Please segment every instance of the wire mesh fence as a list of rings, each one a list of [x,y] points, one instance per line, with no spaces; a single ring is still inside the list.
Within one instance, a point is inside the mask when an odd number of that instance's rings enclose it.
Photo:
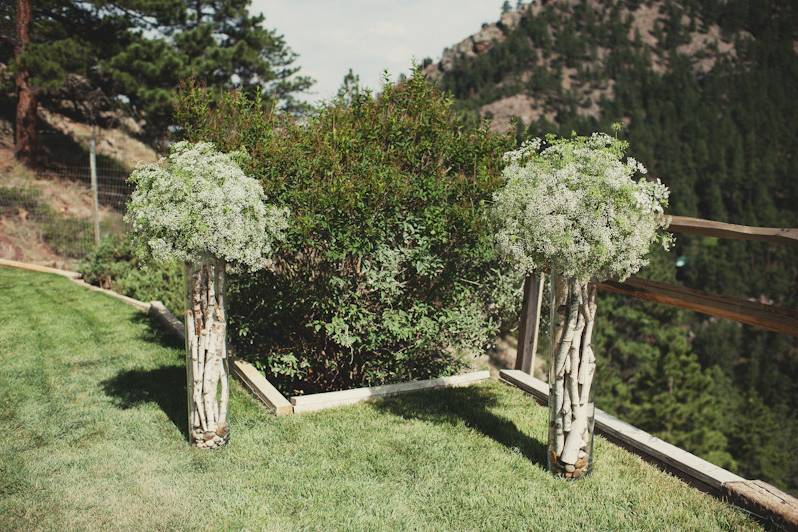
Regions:
[[[19,166],[0,174],[0,258],[46,262],[62,259],[75,261],[84,257],[96,247],[97,238],[124,232],[123,212],[133,188],[127,182],[128,171],[116,163],[98,157],[94,163],[96,187],[92,187],[92,165],[88,156],[84,163],[59,164],[46,166],[35,174]]]

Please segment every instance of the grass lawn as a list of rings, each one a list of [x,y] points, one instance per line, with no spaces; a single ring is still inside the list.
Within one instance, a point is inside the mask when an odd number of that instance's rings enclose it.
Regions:
[[[232,440],[227,448],[212,452],[190,449],[183,436],[186,411],[182,351],[153,328],[144,316],[116,300],[88,291],[59,277],[0,268],[0,530],[25,529],[406,529],[513,529],[571,530],[752,529],[760,527],[741,512],[691,488],[598,437],[594,475],[577,483],[556,479],[545,471],[546,410],[518,390],[494,381],[469,388],[424,392],[384,401],[299,416],[272,418],[238,385],[232,386]]]

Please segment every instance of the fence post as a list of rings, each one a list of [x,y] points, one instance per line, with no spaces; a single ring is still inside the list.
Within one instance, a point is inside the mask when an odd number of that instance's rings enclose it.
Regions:
[[[533,376],[534,368],[534,362],[538,341],[543,291],[544,273],[533,275],[527,275],[524,282],[523,293],[523,306],[520,321],[515,368]]]
[[[93,200],[93,224],[95,245],[99,247],[100,241],[100,218],[99,211],[98,188],[96,161],[96,138],[93,133],[90,143],[90,163],[91,185]]]

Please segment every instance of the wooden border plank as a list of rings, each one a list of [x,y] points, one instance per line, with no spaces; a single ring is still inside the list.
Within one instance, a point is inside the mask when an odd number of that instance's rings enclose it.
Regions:
[[[232,364],[233,374],[273,413],[277,416],[291,415],[294,411],[292,404],[266,379],[262,373],[249,363],[241,360],[234,360]]]
[[[748,509],[762,518],[767,518],[774,524],[786,530],[798,530],[798,499],[761,480],[745,480],[729,482],[724,485],[724,495],[733,503]]]
[[[77,272],[32,264],[5,259],[0,259],[0,266],[8,267],[41,273],[45,273],[57,275],[67,278],[79,285],[92,291],[99,292],[114,298],[134,307],[144,312],[148,312],[150,304],[118,293],[113,291],[96,286],[86,282],[81,279],[81,274]]]
[[[152,301],[149,306],[148,315],[156,320],[178,339],[182,342],[185,342],[185,337],[184,324],[169,311],[161,301]]]
[[[0,266],[3,266],[32,271],[43,273],[48,273],[58,275],[72,279],[79,279],[82,275],[77,272],[48,267],[39,265],[0,258]]]
[[[596,285],[602,290],[644,300],[656,302],[703,313],[708,315],[727,319],[773,331],[798,337],[798,311],[787,309],[773,305],[767,305],[742,299],[710,294],[684,287],[633,277],[624,282],[606,281]]]
[[[72,278],[71,280],[75,283],[83,287],[95,292],[101,293],[130,305],[145,313],[149,312],[150,304],[118,293],[101,287],[96,286],[79,279]]]
[[[447,377],[393,384],[314,394],[292,397],[291,402],[294,406],[294,413],[314,412],[319,410],[358,403],[364,401],[391,396],[404,393],[440,388],[470,385],[491,378],[488,370],[474,372]]]
[[[671,444],[614,417],[600,409],[596,409],[595,420],[596,429],[601,433],[610,437],[644,458],[652,458],[711,488],[719,493],[725,483],[746,480],[741,477]],[[500,370],[500,379],[529,393],[544,404],[548,401],[548,384],[519,370]]]
[[[726,239],[747,240],[755,240],[780,243],[798,244],[798,228],[781,228],[755,227],[682,216],[673,216],[668,230],[675,233],[708,236]]]
[[[264,375],[248,362],[234,359],[231,364],[232,374],[261,402],[273,413],[278,416],[289,415],[293,413],[293,408],[290,402],[268,381]],[[178,319],[159,301],[154,301],[150,303],[149,315],[158,321],[177,338],[185,342],[185,334],[183,322]]]

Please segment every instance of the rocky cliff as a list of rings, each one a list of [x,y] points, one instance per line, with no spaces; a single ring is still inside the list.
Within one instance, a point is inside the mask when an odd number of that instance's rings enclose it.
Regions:
[[[598,117],[602,100],[613,100],[616,80],[608,71],[612,69],[613,51],[630,46],[646,59],[655,73],[665,73],[675,61],[688,61],[697,74],[706,73],[721,60],[736,60],[736,48],[752,37],[747,31],[724,32],[715,22],[707,22],[698,9],[692,9],[675,2],[656,1],[642,2],[614,2],[560,0],[545,2],[535,1],[503,14],[498,21],[483,25],[479,31],[444,51],[437,62],[428,62],[424,71],[429,78],[440,82],[462,100],[469,100],[482,117],[492,118],[492,128],[504,131],[511,127],[511,119],[516,116],[527,125],[542,118],[554,123],[563,104],[573,102],[579,115]]]

